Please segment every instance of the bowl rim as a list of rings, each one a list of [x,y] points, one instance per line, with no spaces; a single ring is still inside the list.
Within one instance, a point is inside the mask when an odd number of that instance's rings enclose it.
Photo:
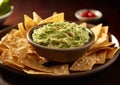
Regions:
[[[80,20],[96,20],[102,18],[103,15],[101,11],[96,9],[79,9],[81,10],[77,10],[75,13],[75,17]],[[85,10],[89,10],[93,12],[98,16],[94,17],[88,17],[90,18],[86,17],[81,17],[80,15],[83,11],[87,11]]]
[[[11,9],[11,10],[5,14],[1,16],[0,15],[0,19],[3,19],[7,17],[13,13],[14,7],[12,4]]]
[[[69,51],[81,49],[85,48],[91,45],[92,45],[93,41],[94,43],[95,36],[93,32],[88,28],[85,29],[89,32],[90,36],[90,40],[86,43],[83,45],[78,47],[68,48],[52,48],[38,44],[33,41],[32,38],[31,34],[34,32],[32,31],[43,24],[39,24],[41,25],[38,25],[34,27],[29,30],[28,29],[27,35],[28,36],[26,36],[29,43],[33,44],[38,47],[45,49],[57,51]]]

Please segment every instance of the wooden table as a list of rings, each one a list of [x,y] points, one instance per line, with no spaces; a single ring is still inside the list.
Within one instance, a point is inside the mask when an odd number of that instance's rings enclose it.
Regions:
[[[65,19],[67,20],[74,21],[78,21],[75,17],[74,15],[75,11],[80,10],[78,9],[88,8],[97,9],[103,12],[103,17],[101,21],[98,23],[103,23],[103,25],[108,25],[109,27],[109,31],[114,35],[115,35],[118,40],[120,40],[119,32],[120,26],[120,10],[119,1],[115,0],[80,0],[63,0],[65,1],[57,0],[11,0],[11,1],[15,8],[13,13],[6,21],[3,26],[0,26],[0,29],[4,29],[7,26],[11,26],[23,21],[23,17],[25,13],[26,14],[31,17],[32,17],[32,12],[34,11],[38,13],[42,18],[45,18],[51,16],[54,11],[59,12],[64,12],[65,14]],[[4,69],[0,68],[0,85],[27,85],[44,84],[48,83],[49,84],[58,84],[56,83],[63,84],[73,84],[75,85],[76,83],[80,85],[119,85],[120,83],[120,59],[118,56],[118,59],[110,66],[102,71],[99,72],[92,75],[86,76],[81,78],[69,79],[59,80],[53,79],[55,80],[49,79],[40,79],[28,77],[23,76],[12,73]]]

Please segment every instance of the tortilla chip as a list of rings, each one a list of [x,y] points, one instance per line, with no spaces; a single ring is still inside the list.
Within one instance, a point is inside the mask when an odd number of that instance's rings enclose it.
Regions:
[[[103,26],[102,28],[102,32],[100,33],[106,33],[104,34],[108,35],[108,31],[109,27],[107,26]]]
[[[23,59],[22,63],[26,66],[32,69],[42,72],[50,73],[59,74],[57,75],[62,74],[69,74],[68,65],[59,65],[48,67],[45,66],[40,63],[41,60],[35,56],[29,55],[27,55],[25,59]]]
[[[64,13],[57,13],[59,14],[55,14],[54,16],[51,16],[41,21],[39,24],[43,24],[51,22],[57,22],[64,21]]]
[[[32,69],[27,67],[28,68],[24,68],[22,69],[25,73],[33,75],[43,74],[41,75],[47,74],[51,75],[49,74],[53,75],[55,73],[49,73],[36,70]]]
[[[53,12],[52,16],[57,15],[55,14],[59,14],[57,12]]]
[[[106,60],[106,52],[107,54],[106,50],[101,50],[103,51],[98,51],[96,54],[96,59],[97,57],[96,61],[96,64],[104,64]]]
[[[70,68],[70,70],[75,71],[83,71],[92,70],[93,67],[96,62],[96,56],[95,55],[97,54],[91,54],[93,55],[88,55],[90,56],[86,55],[84,56],[75,61]]]
[[[108,41],[107,35],[106,35],[102,33],[101,37],[98,38],[94,44],[93,46],[92,44],[93,48],[97,47],[102,44],[105,43],[107,42],[105,41],[109,42]]]
[[[110,47],[104,46],[100,46],[102,47],[98,47],[90,50],[86,53],[89,55],[93,53],[96,53],[97,51],[104,50],[108,50],[112,48]]]
[[[107,55],[106,59],[112,59],[117,52],[118,50],[119,52],[120,48],[114,47],[110,48],[112,49],[107,50],[107,52],[106,57]]]
[[[54,74],[56,75],[60,75],[69,74],[69,65],[67,64],[63,64],[61,65],[55,65],[48,68],[52,70],[53,70]]]
[[[23,37],[26,37],[26,31],[23,25],[23,23],[18,23],[18,28],[20,32]]]
[[[0,44],[0,56],[2,52],[6,49],[8,48],[5,46],[6,45]]]
[[[39,58],[36,58],[38,57],[31,55],[33,54],[29,54],[22,60],[22,64],[26,66],[35,70],[47,72],[52,72],[52,71],[48,69],[48,68],[41,64]]]
[[[29,74],[37,75],[36,74],[38,75],[39,74],[45,75],[43,74],[48,75],[64,75],[69,74],[68,65],[69,64],[64,64],[66,65],[59,65],[48,68],[52,70],[53,69],[57,70],[53,72],[47,72],[39,71],[29,68],[23,68],[23,71]],[[58,71],[58,69],[59,69],[59,70]]]
[[[83,27],[87,27],[87,23],[85,22],[83,23],[81,23],[80,26]]]
[[[17,63],[16,57],[15,59],[12,55],[12,52],[10,50],[6,49],[1,55],[1,59],[3,64],[7,65],[18,70],[22,68],[24,68],[24,66],[18,62]]]
[[[24,37],[20,31],[21,30],[18,30],[12,35],[17,37],[20,38]]]
[[[43,19],[35,12],[33,12],[33,21],[35,21],[38,25]]]
[[[92,31],[95,35],[95,42],[97,40],[101,32],[102,26],[102,24],[99,24],[91,28]]]
[[[37,25],[37,23],[31,18],[27,15],[24,15],[24,23],[26,31],[27,31],[33,27]]]

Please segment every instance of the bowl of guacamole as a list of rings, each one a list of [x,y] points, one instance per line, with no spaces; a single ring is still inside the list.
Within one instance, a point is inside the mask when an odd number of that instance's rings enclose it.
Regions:
[[[10,0],[0,0],[0,24],[4,24],[3,23],[12,13],[14,9],[14,7],[11,3]]]
[[[40,55],[51,61],[56,62],[63,62],[61,63],[71,62],[75,61],[78,57],[82,56],[89,48],[92,44],[94,40],[94,36],[93,32],[89,29],[81,26],[78,24],[74,22],[70,22],[64,21],[66,22],[55,22],[43,24],[37,26],[29,30],[27,34],[27,38],[29,42],[36,50]]]

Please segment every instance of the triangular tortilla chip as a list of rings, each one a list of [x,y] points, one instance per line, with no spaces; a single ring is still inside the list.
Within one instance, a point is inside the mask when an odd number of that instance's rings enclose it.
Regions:
[[[59,13],[57,14],[53,15],[55,16],[51,16],[45,19],[38,24],[43,24],[51,22],[55,22],[64,21],[64,13]]]
[[[7,65],[18,70],[24,68],[24,66],[17,61],[16,58],[15,59],[12,55],[12,52],[10,50],[6,49],[1,55],[1,59],[3,64]]]
[[[59,13],[55,12],[51,15],[53,16]]]
[[[82,23],[79,25],[86,28],[87,27],[87,23],[83,22],[85,23]]]
[[[112,49],[107,50],[107,52],[106,57],[107,55],[106,59],[112,59],[117,52],[119,49],[120,51],[120,48],[114,47],[110,48]]]
[[[24,18],[24,23],[26,31],[27,31],[33,27],[37,25],[35,21],[27,15],[25,13]]]
[[[95,41],[98,39],[100,32],[101,34],[102,24],[99,24],[95,26],[91,28],[91,29],[95,35]]]
[[[108,32],[109,27],[107,26],[103,26],[102,29],[102,33],[105,33],[107,36]]]
[[[106,60],[106,52],[107,54],[106,50],[101,50],[103,51],[98,51],[96,54],[96,59],[97,57],[96,61],[96,64],[104,64]]]
[[[26,37],[26,31],[23,25],[23,23],[18,23],[18,29],[19,29],[22,36],[25,37]]]
[[[69,64],[64,64],[62,65],[58,65],[50,67],[49,69],[54,70],[54,72],[45,72],[36,70],[29,68],[23,68],[23,71],[29,74],[34,74],[34,75],[38,74],[42,74],[45,75],[43,74],[50,75],[64,75],[69,74],[68,65]]]
[[[70,70],[75,71],[84,71],[91,70],[96,62],[96,56],[95,55],[97,54],[93,54],[89,55],[85,55],[82,57],[81,57],[74,62],[70,68]]]
[[[33,12],[33,21],[35,21],[38,25],[43,19],[35,12]]]

